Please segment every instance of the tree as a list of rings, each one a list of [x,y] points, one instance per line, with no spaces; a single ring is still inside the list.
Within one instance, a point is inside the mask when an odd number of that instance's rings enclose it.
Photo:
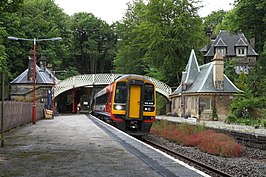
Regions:
[[[226,20],[224,26],[227,26],[233,32],[237,32],[241,30],[246,36],[248,39],[255,38],[256,44],[255,50],[260,53],[264,50],[263,49],[264,42],[266,38],[266,1],[262,0],[236,0],[235,3],[235,7],[229,15],[225,17]]]
[[[0,57],[1,69],[5,68],[5,71],[9,74],[7,75],[11,75],[10,71],[9,73],[9,69],[7,66],[7,56],[6,51],[5,42],[7,39],[8,34],[7,31],[10,28],[5,25],[8,24],[10,18],[11,19],[16,19],[16,15],[13,15],[15,11],[16,12],[21,7],[23,0],[12,1],[6,0],[1,0],[0,3]],[[15,21],[17,20],[13,20]]]
[[[53,69],[58,70],[62,65],[62,59],[67,57],[69,54],[69,44],[67,39],[71,39],[68,25],[69,17],[55,4],[53,0],[24,0],[24,2],[19,10],[15,13],[10,14],[5,18],[4,25],[6,29],[7,36],[12,36],[31,39],[36,38],[43,38],[62,37],[64,40],[59,42],[45,41],[37,43],[37,60],[41,55],[45,55],[49,63],[53,64]],[[12,74],[11,79],[13,79],[19,74],[27,68],[28,64],[28,54],[29,50],[33,48],[33,42],[21,41],[14,41],[6,40],[5,44],[6,48],[6,52],[8,56],[8,66]]]
[[[219,11],[214,11],[206,17],[204,19],[204,25],[206,30],[208,26],[209,27],[214,31],[215,31],[215,34],[219,34],[219,33],[221,29],[221,25],[223,21],[223,19],[224,19],[227,12],[223,10],[217,10]]]
[[[75,57],[76,63],[81,73],[95,73],[110,72],[112,65],[112,61],[115,55],[115,51],[116,37],[113,32],[112,27],[105,22],[99,19],[90,13],[77,13],[72,16],[71,28],[73,32],[74,38],[74,44],[72,50],[74,54],[75,52]]]
[[[117,25],[116,31],[120,40],[118,46],[118,53],[115,62],[116,72],[129,71],[138,74],[155,75],[159,79],[171,85],[178,86],[178,79],[177,75],[181,76],[182,71],[187,63],[191,49],[193,48],[197,50],[203,45],[204,37],[202,22],[197,13],[198,8],[193,6],[189,1],[173,0],[174,1],[164,0],[150,0],[145,3],[141,0],[139,0],[129,5],[127,12],[121,23]]]

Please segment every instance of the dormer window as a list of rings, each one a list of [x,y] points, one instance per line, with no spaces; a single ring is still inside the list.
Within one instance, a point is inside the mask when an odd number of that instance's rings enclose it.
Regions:
[[[224,47],[217,47],[216,49],[216,53],[220,52],[219,53],[223,55],[221,56],[225,56],[226,54],[226,48]]]
[[[236,55],[239,56],[246,56],[247,52],[247,51],[246,47],[237,47],[236,50]]]

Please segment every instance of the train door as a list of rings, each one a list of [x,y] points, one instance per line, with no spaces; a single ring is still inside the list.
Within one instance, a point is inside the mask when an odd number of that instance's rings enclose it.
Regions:
[[[129,101],[130,99],[129,107],[130,105],[129,110],[129,114],[128,114],[130,118],[138,118],[140,117],[141,101],[141,85],[130,85],[130,97]]]

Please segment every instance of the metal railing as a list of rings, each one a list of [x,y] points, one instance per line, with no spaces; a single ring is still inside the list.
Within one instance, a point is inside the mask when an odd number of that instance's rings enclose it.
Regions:
[[[71,89],[80,87],[85,86],[86,86],[107,85],[111,83],[117,78],[124,75],[125,74],[86,74],[82,75],[79,75],[68,78],[59,82],[55,85],[54,90],[53,98],[55,98],[60,94],[66,91]],[[168,98],[170,97],[168,96],[172,93],[172,89],[166,84],[156,79],[150,77],[146,77],[155,83],[156,87],[156,91],[161,94]]]

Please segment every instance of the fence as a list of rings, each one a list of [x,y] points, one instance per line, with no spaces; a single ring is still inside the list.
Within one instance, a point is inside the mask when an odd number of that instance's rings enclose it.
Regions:
[[[22,102],[8,101],[4,101],[4,114],[3,119],[4,131],[26,124],[32,121],[32,102]],[[36,119],[39,120],[43,118],[43,114],[44,104],[42,103],[36,103]],[[2,114],[2,110],[0,110],[0,115]],[[1,126],[1,121],[0,124]],[[1,101],[0,103],[1,105]]]

